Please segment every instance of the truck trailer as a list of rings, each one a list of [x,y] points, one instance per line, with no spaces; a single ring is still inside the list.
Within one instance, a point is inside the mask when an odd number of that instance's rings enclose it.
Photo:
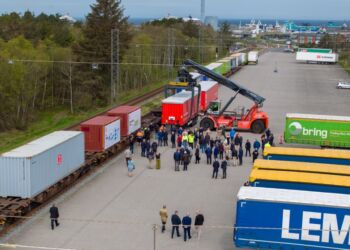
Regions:
[[[299,61],[309,63],[311,62],[321,64],[334,64],[338,62],[338,54],[336,53],[332,53],[312,52],[300,52],[300,51],[296,53],[296,60]]]
[[[349,235],[350,227],[350,214],[349,210],[350,202],[350,195],[341,194],[294,190],[251,187],[242,187],[238,193],[236,211],[236,221],[234,227],[233,239],[236,246],[244,248],[297,250],[314,249],[350,249]]]
[[[324,147],[350,148],[350,117],[340,116],[317,115],[305,114],[287,114],[285,127],[284,138],[285,142],[289,143],[304,144],[309,144]]]
[[[248,64],[252,63],[253,64],[258,64],[259,52],[257,51],[250,51],[248,54]]]

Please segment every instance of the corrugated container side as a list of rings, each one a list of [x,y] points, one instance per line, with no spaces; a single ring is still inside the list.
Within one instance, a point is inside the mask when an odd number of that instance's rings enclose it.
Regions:
[[[84,137],[83,132],[77,136],[70,139],[64,143],[50,149],[44,153],[40,154],[36,156],[31,159],[30,177],[31,187],[31,197],[35,196],[76,170],[83,164],[85,159],[84,144]]]
[[[0,196],[3,197],[13,196],[18,197],[31,197],[30,190],[30,159],[18,158],[0,157]]]
[[[245,247],[261,249],[292,249],[296,250],[317,249],[349,249],[349,213],[348,209],[350,197],[349,195],[313,192],[303,191],[276,189],[243,187],[240,191],[238,195],[236,218],[235,226],[238,228],[234,231],[234,241],[237,247]],[[240,197],[241,190],[250,190],[251,195],[257,189],[255,197],[246,193],[245,197]]]
[[[4,197],[11,196],[25,198],[32,198],[44,191],[49,187],[56,183],[77,169],[83,164],[85,159],[84,144],[84,137],[83,133],[77,133],[75,136],[68,139],[59,144],[52,147],[51,148],[48,142],[48,148],[42,152],[31,157],[22,157],[0,156],[0,196]]]
[[[110,116],[119,116],[121,119],[121,135],[123,136],[127,136],[141,128],[141,108],[137,106],[121,106],[109,111],[107,114]]]

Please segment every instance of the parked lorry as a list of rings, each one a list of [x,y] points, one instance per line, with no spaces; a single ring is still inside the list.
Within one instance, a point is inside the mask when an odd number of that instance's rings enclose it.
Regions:
[[[285,126],[284,139],[287,143],[308,144],[326,147],[350,148],[350,117],[340,116],[317,115],[307,114],[286,114],[286,122]]]
[[[259,52],[257,51],[250,51],[248,54],[248,64],[252,63],[254,64],[258,64]]]
[[[311,62],[322,64],[334,64],[338,62],[338,57],[339,57],[337,53],[333,53],[315,52],[302,52],[300,51],[296,53],[296,60],[299,61],[308,63]]]
[[[271,249],[291,249],[295,250],[318,249],[350,249],[349,235],[350,213],[349,215],[350,195],[343,194],[326,193],[307,191],[251,187],[242,187],[238,194],[237,201],[236,220],[233,238],[236,246],[244,248]]]

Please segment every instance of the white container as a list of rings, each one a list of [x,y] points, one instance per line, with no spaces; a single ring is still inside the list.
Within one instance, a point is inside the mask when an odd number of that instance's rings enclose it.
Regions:
[[[250,51],[248,54],[248,63],[253,63],[257,64],[258,63],[259,53],[258,51]]]
[[[84,150],[84,133],[75,131],[57,131],[4,154],[0,155],[0,197],[6,197],[11,196],[25,198],[32,198],[44,191],[48,188],[79,168],[83,164],[85,159]]]
[[[305,52],[297,52],[296,55],[296,60],[299,61],[309,62],[326,63],[337,63],[338,61],[338,54],[334,53],[323,53]]]

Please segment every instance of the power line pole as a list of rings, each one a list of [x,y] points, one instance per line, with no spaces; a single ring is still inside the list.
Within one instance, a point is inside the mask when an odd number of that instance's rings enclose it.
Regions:
[[[111,88],[111,103],[113,103],[116,99],[116,92],[119,91],[119,29],[112,29],[111,32],[111,70],[110,68],[111,74],[111,84],[110,82]]]

